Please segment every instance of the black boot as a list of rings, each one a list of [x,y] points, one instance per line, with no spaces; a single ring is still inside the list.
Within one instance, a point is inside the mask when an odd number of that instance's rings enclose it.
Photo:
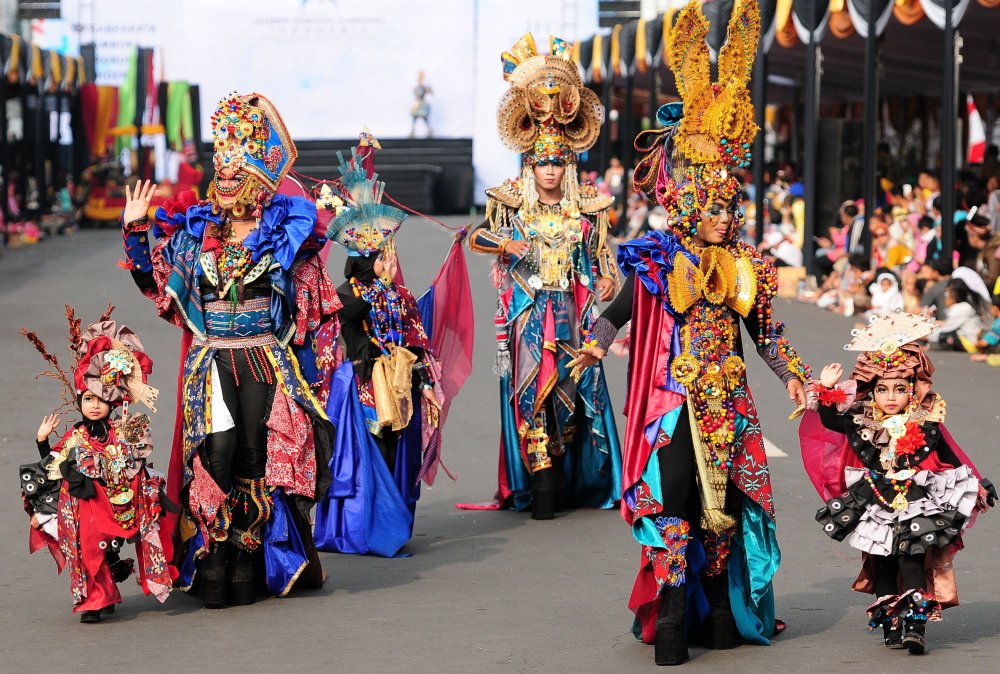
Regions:
[[[655,665],[681,665],[689,658],[684,620],[686,605],[685,586],[663,588],[661,595],[661,602],[655,628]]]
[[[255,603],[256,597],[252,559],[252,553],[237,546],[233,546],[232,555],[228,567],[228,603],[233,606],[249,605]]]
[[[200,584],[200,595],[206,608],[215,609],[224,608],[226,599],[226,573],[228,550],[229,546],[226,542],[213,541],[210,546],[208,555],[202,559],[199,572]]]
[[[890,649],[900,649],[904,647],[902,641],[903,632],[902,628],[892,622],[890,619],[883,623],[883,633],[885,646]]]
[[[80,613],[80,623],[91,624],[102,622],[102,610],[91,610]]]
[[[907,622],[905,625],[905,632],[902,638],[901,644],[913,655],[923,655],[925,652],[925,624],[922,622]]]
[[[552,468],[546,468],[533,473],[533,497],[531,518],[535,520],[549,520],[554,519],[556,498],[555,485],[555,477]]]
[[[738,644],[738,633],[731,609],[729,595],[728,572],[724,571],[716,576],[702,576],[702,584],[709,603],[709,614],[702,628],[702,640],[706,648],[722,650],[735,648]]]

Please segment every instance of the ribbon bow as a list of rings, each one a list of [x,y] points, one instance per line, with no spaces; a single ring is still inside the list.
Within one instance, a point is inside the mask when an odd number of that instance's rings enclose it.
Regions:
[[[675,255],[668,288],[669,300],[677,313],[683,313],[702,297],[712,304],[725,304],[742,316],[746,317],[753,307],[757,292],[756,276],[749,260],[745,257],[735,257],[726,249],[714,245],[704,249],[700,256],[700,264],[696,265],[680,252]]]

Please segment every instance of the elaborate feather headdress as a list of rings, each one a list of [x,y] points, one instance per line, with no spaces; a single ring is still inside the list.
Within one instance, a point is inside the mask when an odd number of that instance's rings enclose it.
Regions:
[[[729,202],[739,197],[739,182],[732,171],[750,167],[752,142],[758,130],[748,89],[759,40],[760,18],[757,0],[736,0],[728,26],[728,39],[718,55],[718,80],[712,81],[709,48],[705,40],[710,26],[697,0],[692,0],[683,9],[670,33],[667,54],[682,102],[663,105],[656,116],[662,128],[640,133],[634,147],[645,155],[635,170],[635,186],[657,200],[669,213],[673,227],[682,235],[691,234],[703,210],[715,200]]]
[[[345,247],[352,256],[367,256],[384,248],[390,241],[407,215],[403,210],[381,203],[384,193],[384,182],[377,180],[377,173],[369,172],[364,168],[357,146],[351,150],[352,159],[349,163],[338,151],[339,169],[342,177],[340,183],[346,205],[337,209],[337,214],[328,227],[327,237]]]

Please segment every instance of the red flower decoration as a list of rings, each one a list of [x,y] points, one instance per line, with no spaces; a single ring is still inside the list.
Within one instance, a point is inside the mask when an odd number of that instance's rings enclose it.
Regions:
[[[896,451],[897,455],[910,455],[914,454],[925,446],[926,442],[925,436],[918,423],[910,421],[906,425],[906,433],[896,441]]]
[[[827,388],[821,385],[816,386],[819,402],[824,405],[830,406],[835,405],[840,405],[846,402],[848,398],[846,393],[841,388]]]
[[[166,199],[162,205],[168,216],[179,215],[185,215],[189,207],[199,204],[200,203],[194,191],[190,190],[186,190],[178,193],[172,197]]]

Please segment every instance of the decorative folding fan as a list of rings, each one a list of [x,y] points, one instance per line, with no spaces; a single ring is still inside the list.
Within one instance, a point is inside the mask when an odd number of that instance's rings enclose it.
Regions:
[[[903,345],[926,336],[933,332],[936,328],[935,322],[927,316],[897,311],[890,314],[872,316],[868,325],[863,329],[852,330],[853,339],[844,348],[845,350],[866,352],[879,351],[887,355],[892,354]]]

